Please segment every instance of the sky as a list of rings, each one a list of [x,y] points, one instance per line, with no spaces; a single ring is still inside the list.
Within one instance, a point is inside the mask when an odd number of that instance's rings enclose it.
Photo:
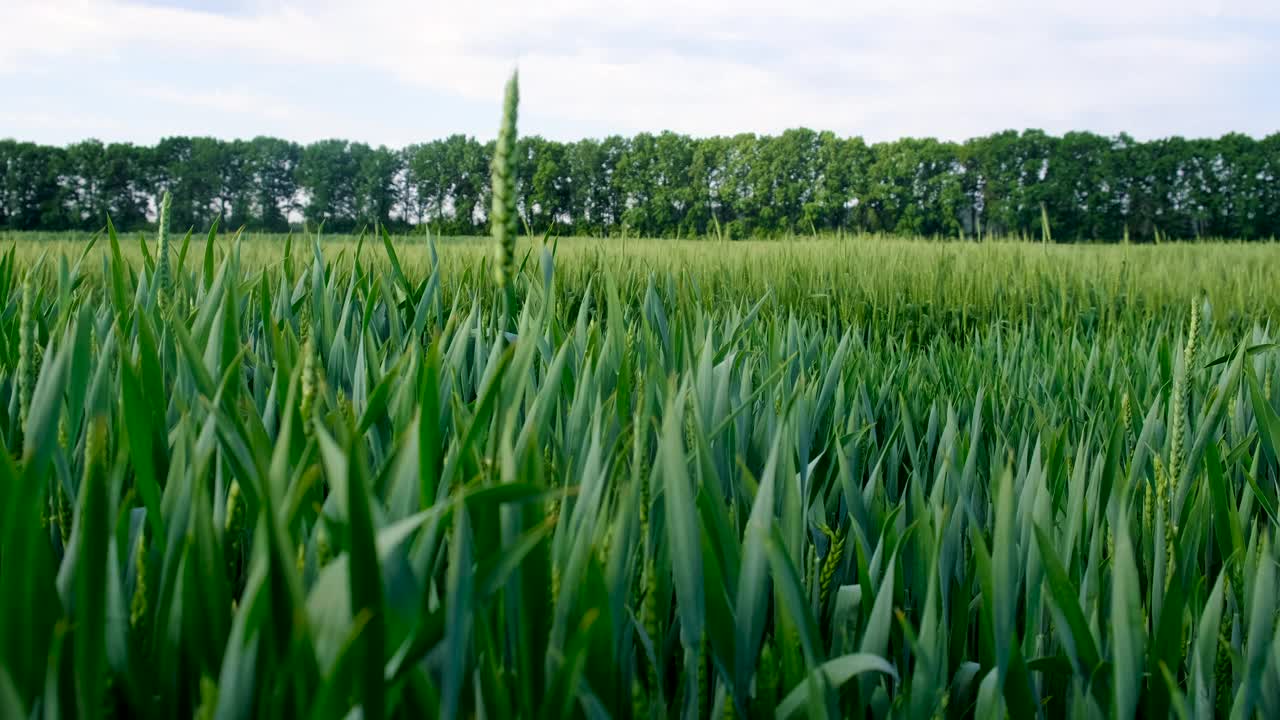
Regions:
[[[1011,128],[1130,134],[1140,139],[1178,135],[1203,138],[1239,131],[1259,137],[1280,131],[1280,0],[1193,2],[1185,0],[846,0],[766,2],[755,0],[516,0],[0,0],[0,136],[60,145],[88,138],[151,144],[170,134],[246,138],[265,134],[302,142],[334,137],[396,147],[462,133],[490,139],[496,132],[503,81],[518,66],[521,84],[520,132],[561,140],[671,130],[699,136],[775,132],[801,126],[879,141],[909,136],[959,140]]]

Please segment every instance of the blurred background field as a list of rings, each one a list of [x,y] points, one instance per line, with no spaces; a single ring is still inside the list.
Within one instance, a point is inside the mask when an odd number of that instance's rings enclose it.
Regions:
[[[555,247],[559,285],[572,296],[581,293],[589,280],[604,268],[612,269],[622,297],[638,302],[649,281],[686,282],[706,299],[752,303],[767,297],[766,306],[818,312],[847,324],[881,324],[887,321],[900,332],[959,331],[972,322],[1023,322],[1054,320],[1092,327],[1097,323],[1141,323],[1168,314],[1179,319],[1190,296],[1207,297],[1218,322],[1238,329],[1277,318],[1280,300],[1274,284],[1280,276],[1280,245],[1264,242],[1214,242],[1149,244],[1047,244],[1014,241],[956,242],[893,238],[872,235],[747,241],[681,240],[662,238],[521,238],[518,253],[522,260],[546,241]],[[489,237],[433,237],[440,258],[444,293],[466,290],[490,297],[492,245]],[[245,233],[239,237],[247,267],[263,268],[281,263],[287,243],[296,263],[312,255],[308,235]],[[0,247],[15,246],[20,261],[61,254],[77,255],[91,233],[0,232]],[[392,235],[403,270],[421,281],[430,267],[428,235]],[[357,235],[319,235],[329,261],[349,264],[362,243]],[[386,262],[380,237],[366,235],[361,255],[370,262]],[[141,234],[122,235],[124,257],[137,261]],[[204,235],[191,238],[189,254],[198,259],[203,252]]]

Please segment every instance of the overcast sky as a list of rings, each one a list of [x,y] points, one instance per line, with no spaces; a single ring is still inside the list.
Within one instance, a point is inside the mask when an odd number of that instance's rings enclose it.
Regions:
[[[768,3],[751,0],[596,2],[585,0],[361,0],[0,0],[0,136],[60,144],[87,138],[148,143],[175,134],[244,138],[265,134],[304,142],[332,137],[399,146],[459,132],[492,138],[504,77],[518,64],[522,87],[520,131],[563,140],[668,129],[691,134],[773,133],[799,125],[882,141],[909,135],[961,139],[1009,128],[1085,129],[1108,134],[1212,136],[1235,130],[1258,136],[1280,131],[1280,0],[1197,2],[1182,0],[969,1],[963,0],[792,0]]]

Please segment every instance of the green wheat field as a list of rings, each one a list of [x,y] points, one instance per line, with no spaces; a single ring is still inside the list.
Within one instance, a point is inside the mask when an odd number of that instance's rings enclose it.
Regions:
[[[1280,249],[1271,244],[1059,245],[830,238],[769,242],[517,238],[501,152],[514,133],[514,111],[497,144],[493,238],[186,235],[161,225],[152,235],[0,235],[0,716],[150,718],[785,718],[1280,717],[1280,635],[1276,545],[1280,388],[1273,324],[1280,316]]]
[[[3,609],[5,624],[0,692],[6,718],[38,714],[129,717],[404,716],[760,717],[808,715],[890,717],[1268,716],[1280,710],[1280,645],[1276,623],[1277,365],[1271,341],[1280,253],[1273,245],[1061,246],[838,240],[762,243],[526,239],[515,245],[514,312],[507,318],[485,239],[270,237],[173,242],[167,263],[154,238],[9,238],[0,271],[0,400]]]

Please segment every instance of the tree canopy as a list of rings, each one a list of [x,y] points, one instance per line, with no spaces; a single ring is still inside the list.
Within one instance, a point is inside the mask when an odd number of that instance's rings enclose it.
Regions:
[[[910,138],[878,144],[797,128],[775,136],[694,137],[668,132],[560,143],[534,136],[518,140],[518,209],[531,231],[607,235],[751,237],[845,231],[952,237],[1041,234],[1042,215],[1049,217],[1054,240],[1211,236],[1250,239],[1280,236],[1280,133],[1260,139],[1234,133],[1215,139],[1170,138],[1144,142],[1077,131],[1058,137],[1036,130],[1008,131],[959,143]],[[62,148],[0,139],[0,228],[14,230],[98,230],[109,215],[119,228],[141,228],[154,222],[158,196],[170,191],[174,227],[205,227],[219,216],[225,226],[278,232],[305,223],[341,233],[377,223],[401,230],[424,225],[448,235],[480,232],[486,223],[488,162],[494,145],[456,135],[399,149],[334,139],[302,145],[272,137],[226,141],[201,137],[169,137],[150,147],[88,140]]]

